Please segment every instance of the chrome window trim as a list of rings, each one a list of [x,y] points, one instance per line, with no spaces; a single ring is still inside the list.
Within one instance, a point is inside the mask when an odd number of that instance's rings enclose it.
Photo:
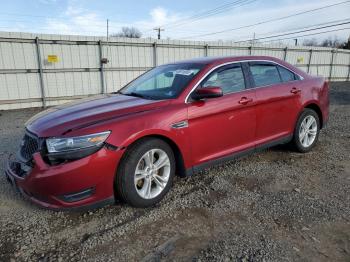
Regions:
[[[300,81],[304,79],[304,77],[287,67],[277,62],[269,60],[242,60],[240,61],[234,61],[228,62],[218,65],[217,66],[213,68],[204,75],[191,90],[188,94],[185,99],[185,103],[188,104],[189,102],[188,100],[190,96],[193,92],[205,78],[215,70],[219,68],[227,65],[240,63],[249,62],[268,62],[282,67],[292,72],[300,78],[299,80],[297,79],[293,81],[283,82],[280,84],[293,82],[298,81]],[[242,92],[246,90],[250,90],[260,88],[272,86],[275,84],[271,84],[271,85],[255,87],[251,88],[247,88],[243,90],[231,92],[223,95],[226,95],[234,93]]]
[[[270,85],[259,86],[252,88],[249,89],[259,89],[261,88],[274,86],[276,84],[268,84]],[[300,76],[302,78],[298,80],[298,79],[292,81],[282,82],[277,83],[279,84],[293,83],[294,82],[304,80],[302,79],[305,79]]]

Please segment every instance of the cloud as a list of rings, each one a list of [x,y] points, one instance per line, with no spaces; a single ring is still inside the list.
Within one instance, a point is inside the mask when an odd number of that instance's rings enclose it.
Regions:
[[[151,9],[149,13],[149,18],[144,20],[135,21],[132,25],[138,28],[143,32],[143,36],[152,36],[153,29],[156,27],[161,27],[165,26],[170,23],[173,23],[179,21],[184,18],[186,18],[182,15],[177,13],[174,13],[169,10],[162,7],[157,7],[152,9]]]
[[[157,7],[157,8],[152,9],[150,13],[152,19],[155,24],[159,24],[160,25],[166,22],[167,21],[167,17],[168,11],[165,9],[161,7]]]
[[[100,17],[97,13],[78,7],[70,5],[66,9],[61,18],[48,18],[46,21],[46,25],[47,31],[51,31],[52,33],[63,34],[69,34],[92,35],[104,35],[106,31],[106,21]]]
[[[80,15],[84,13],[88,13],[86,12],[88,11],[80,7],[69,5],[64,13],[67,16],[71,16]]]

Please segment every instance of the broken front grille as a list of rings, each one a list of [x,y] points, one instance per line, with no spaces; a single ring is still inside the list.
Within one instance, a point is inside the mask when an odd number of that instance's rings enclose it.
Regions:
[[[39,151],[39,141],[38,137],[35,136],[26,132],[22,140],[20,150],[20,154],[21,156],[24,160],[29,161],[32,159],[32,156],[34,153]]]

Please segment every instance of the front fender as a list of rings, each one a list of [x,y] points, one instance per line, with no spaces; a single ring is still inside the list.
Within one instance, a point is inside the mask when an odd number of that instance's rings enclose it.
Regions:
[[[187,120],[187,108],[174,107],[173,109],[161,110],[157,112],[147,113],[131,116],[121,121],[108,125],[111,129],[112,133],[108,138],[106,142],[115,146],[121,149],[125,149],[136,141],[145,137],[155,136],[158,137],[162,137],[176,145],[182,155],[184,162],[186,168],[191,166],[190,142],[189,140],[188,127],[180,128],[173,128],[172,124],[182,121]]]
[[[120,142],[118,147],[120,150],[124,150],[131,145],[137,141],[144,138],[151,137],[155,137],[163,139],[168,142],[171,141],[171,144],[175,145],[181,155],[182,161],[183,159],[183,164],[186,169],[192,166],[191,163],[191,155],[189,143],[188,138],[189,137],[184,130],[172,132],[159,129],[148,129],[150,130],[145,130],[138,133],[134,134],[126,139],[122,142]],[[106,141],[109,143],[116,145],[113,141]]]
[[[170,140],[171,140],[180,148],[182,144],[183,135],[184,135],[182,131],[182,134],[174,134],[174,132],[172,132],[160,129],[149,129],[147,130],[143,130],[137,133],[135,133],[123,141],[119,143],[118,147],[124,148],[129,146],[135,142],[136,141],[145,137],[153,136],[157,136],[164,137]]]

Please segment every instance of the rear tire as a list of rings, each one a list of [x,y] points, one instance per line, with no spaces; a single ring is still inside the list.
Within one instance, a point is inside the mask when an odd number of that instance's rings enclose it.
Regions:
[[[292,143],[294,147],[298,152],[305,153],[310,151],[315,145],[318,140],[320,129],[320,122],[318,114],[313,110],[306,107],[299,117],[294,131]]]
[[[172,186],[172,182],[175,172],[175,159],[174,154],[170,146],[163,140],[155,138],[147,138],[136,142],[125,152],[116,176],[116,183],[115,187],[117,191],[117,196],[118,196],[127,203],[135,207],[147,207],[152,206],[160,201],[166,194]]]

